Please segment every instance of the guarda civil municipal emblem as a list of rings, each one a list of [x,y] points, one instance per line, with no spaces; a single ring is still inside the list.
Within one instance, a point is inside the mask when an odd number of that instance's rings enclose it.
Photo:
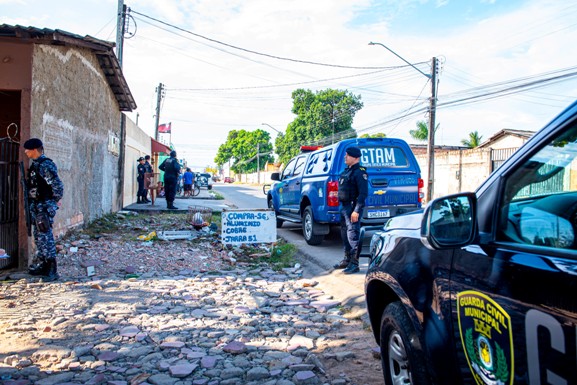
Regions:
[[[514,354],[510,316],[501,306],[485,294],[474,291],[465,291],[457,294],[457,310],[460,335],[465,355],[472,374],[477,384],[504,385],[513,383],[514,359]]]

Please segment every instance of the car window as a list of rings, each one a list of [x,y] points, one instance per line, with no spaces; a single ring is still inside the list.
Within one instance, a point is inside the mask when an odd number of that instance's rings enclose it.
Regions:
[[[387,147],[378,146],[374,147],[361,147],[361,164],[366,168],[381,168],[385,167],[389,168],[394,167],[408,167],[409,163],[408,159],[402,148],[398,147]]]
[[[305,171],[305,175],[316,175],[323,174],[327,173],[330,168],[332,162],[333,156],[333,149],[329,149],[312,154],[311,155]]]
[[[500,229],[499,236],[502,240],[545,247],[577,250],[577,125],[573,125],[543,147],[508,177],[505,184],[504,197],[500,213]]]
[[[296,162],[296,158],[293,158],[287,165],[284,169],[282,173],[281,180],[283,180],[292,175]]]
[[[303,171],[305,162],[307,157],[305,156],[301,156],[297,158],[295,168],[293,174],[293,176],[300,175],[302,172]]]

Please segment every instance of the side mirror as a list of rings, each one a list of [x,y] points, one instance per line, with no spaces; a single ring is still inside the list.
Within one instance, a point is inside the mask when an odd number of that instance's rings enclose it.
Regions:
[[[423,217],[421,227],[421,241],[428,248],[432,250],[438,250],[463,247],[472,243],[478,236],[476,197],[475,193],[461,193],[433,200],[426,208]]]
[[[271,180],[276,181],[280,181],[280,173],[278,172],[274,172],[272,173],[271,174]]]

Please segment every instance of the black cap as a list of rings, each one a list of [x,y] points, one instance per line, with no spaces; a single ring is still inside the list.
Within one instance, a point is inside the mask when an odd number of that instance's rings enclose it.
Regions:
[[[142,157],[140,157],[136,160],[139,162],[144,160],[144,158]]]
[[[24,148],[30,150],[37,149],[43,147],[43,144],[41,140],[37,138],[31,138],[24,143]]]
[[[354,146],[350,147],[349,146],[346,150],[346,153],[350,156],[356,158],[360,158],[361,156],[361,152],[359,148]]]
[[[149,160],[151,158],[150,155],[146,155],[144,158],[145,160]]]
[[[170,157],[174,157],[173,158],[177,156],[176,150],[175,152],[174,150],[170,152]]]

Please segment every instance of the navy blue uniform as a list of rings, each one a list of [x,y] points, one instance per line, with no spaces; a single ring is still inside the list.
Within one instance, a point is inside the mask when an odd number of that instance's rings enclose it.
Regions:
[[[55,163],[44,155],[33,161],[29,169],[29,177],[28,182],[30,194],[30,209],[33,228],[34,239],[40,261],[56,259],[56,250],[54,238],[52,230],[53,219],[58,209],[57,202],[63,197],[64,187],[62,182],[59,177]]]
[[[359,245],[360,226],[360,222],[368,193],[368,176],[365,168],[358,163],[345,169],[339,176],[339,184],[338,195],[339,201],[342,205],[340,215],[341,234],[345,255],[350,257],[350,262],[358,267],[358,259],[361,249]],[[351,214],[356,211],[359,215],[359,220],[354,223],[351,220]]]
[[[145,164],[138,164],[137,169],[137,173],[138,173],[137,177],[138,187],[137,197],[146,199],[146,191],[144,185],[144,179],[146,171],[146,167]]]
[[[148,161],[149,160],[145,160],[144,167],[145,165],[145,173],[153,173],[153,169],[151,165]],[[148,193],[148,189],[144,189],[144,194],[143,196],[146,202],[147,201],[148,203],[148,199],[147,197]]]

